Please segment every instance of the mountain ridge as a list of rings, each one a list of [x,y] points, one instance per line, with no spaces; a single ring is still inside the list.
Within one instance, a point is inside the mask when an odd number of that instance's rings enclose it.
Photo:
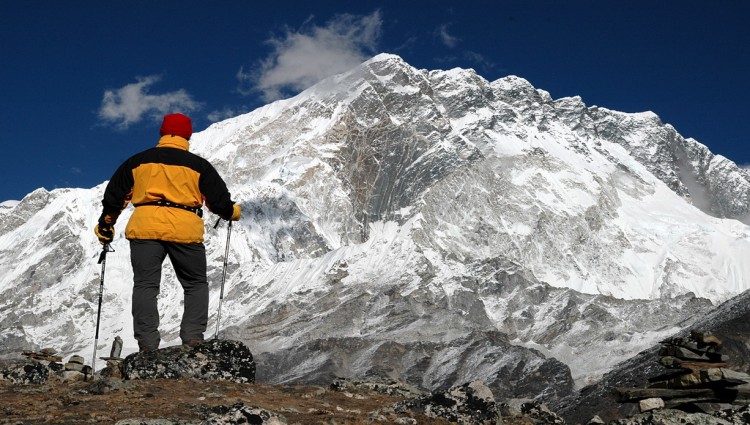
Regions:
[[[327,79],[296,96],[211,126],[191,139],[191,150],[209,159],[224,177],[245,214],[232,233],[222,335],[245,341],[266,366],[302,382],[337,373],[402,374],[432,389],[513,370],[531,376],[544,369],[550,377],[529,388],[518,374],[504,375],[514,386],[494,389],[503,397],[556,396],[597,378],[613,365],[697,319],[719,302],[735,296],[750,285],[748,226],[719,216],[741,217],[749,208],[743,197],[748,174],[691,139],[685,139],[653,113],[628,114],[585,105],[579,97],[557,99],[513,75],[489,83],[471,70],[419,71],[394,55],[380,55],[346,73]],[[104,184],[91,189],[38,190],[0,213],[0,328],[0,355],[39,345],[53,345],[68,353],[90,347],[98,270],[94,260],[99,248],[91,229],[98,215]],[[116,226],[115,253],[108,257],[102,334],[124,334],[127,350],[134,350],[129,313],[129,250],[122,233],[131,211],[126,208]],[[165,342],[176,343],[182,293],[167,265],[159,302]],[[211,284],[220,279],[226,231],[205,225]],[[219,294],[211,291],[209,330],[213,329]],[[398,355],[411,359],[387,370],[378,366],[395,360]],[[473,360],[462,366],[450,360],[457,356]],[[597,354],[611,345],[619,347],[605,357]],[[265,377],[270,381],[287,379],[279,375]],[[481,351],[491,360],[475,360]]]

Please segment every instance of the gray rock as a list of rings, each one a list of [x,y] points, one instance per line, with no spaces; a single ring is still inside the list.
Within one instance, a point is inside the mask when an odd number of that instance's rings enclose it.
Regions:
[[[545,404],[541,404],[534,402],[530,402],[528,403],[524,403],[521,408],[521,413],[530,417],[538,424],[562,425],[566,424],[565,420],[549,409]]]
[[[659,398],[648,398],[639,401],[639,407],[641,412],[646,412],[651,411],[657,409],[661,409],[665,407],[664,399]]]
[[[108,377],[106,378],[98,379],[94,381],[90,384],[86,386],[83,390],[89,393],[97,395],[105,395],[114,392],[118,391],[121,389],[129,387],[129,383],[117,378]]]
[[[84,360],[82,356],[78,355],[74,355],[69,358],[68,363],[65,363],[65,370],[69,371],[73,371],[84,372]]]
[[[410,385],[395,380],[381,379],[375,379],[361,380],[342,378],[337,378],[330,386],[331,391],[346,392],[359,389],[363,389],[393,396],[400,396],[409,398],[413,398],[425,395],[426,394]]]
[[[77,364],[84,365],[84,360],[82,356],[78,355],[74,355],[70,357],[69,362],[69,363],[73,363]]]
[[[732,409],[722,410],[714,413],[714,416],[720,419],[726,420],[734,425],[744,425],[750,423],[750,404],[738,409]]]
[[[71,371],[82,372],[84,367],[84,365],[77,363],[68,362],[66,363],[65,364],[65,370],[67,371]]]
[[[491,390],[481,382],[473,381],[450,389],[446,391],[435,392],[431,394],[402,402],[397,405],[396,411],[412,410],[421,412],[430,417],[441,417],[453,422],[477,424],[497,424],[503,422]]]
[[[696,425],[735,425],[735,423],[706,414],[702,413],[687,413],[679,410],[669,409],[662,409],[636,415],[624,419],[620,419],[610,422],[610,425],[683,425],[687,424]]]
[[[4,369],[0,370],[0,380],[8,381],[17,384],[38,384],[45,383],[49,377],[49,369],[41,363],[33,361],[21,361],[21,362],[8,364]]]
[[[72,370],[63,370],[65,371],[58,372],[54,374],[55,379],[64,382],[78,382],[86,380],[87,375],[80,371]]]
[[[246,406],[241,402],[230,407],[220,406],[212,408],[206,420],[202,425],[234,425],[245,424],[268,425],[278,425],[287,424],[287,420],[283,416],[257,407]]]

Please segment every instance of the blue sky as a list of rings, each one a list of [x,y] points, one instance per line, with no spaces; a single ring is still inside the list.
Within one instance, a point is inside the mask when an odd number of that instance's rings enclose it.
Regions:
[[[750,1],[534,1],[289,1],[257,2],[232,0],[202,1],[123,1],[117,2],[24,0],[0,2],[0,143],[4,158],[0,183],[0,200],[19,199],[36,188],[91,187],[109,178],[116,167],[130,155],[156,144],[161,116],[179,110],[191,115],[197,132],[217,120],[244,113],[276,99],[291,96],[325,76],[345,70],[380,52],[398,54],[414,67],[430,69],[472,68],[489,81],[508,75],[519,75],[556,98],[579,95],[585,103],[627,112],[653,111],[685,137],[692,137],[739,164],[750,164],[750,81]]]

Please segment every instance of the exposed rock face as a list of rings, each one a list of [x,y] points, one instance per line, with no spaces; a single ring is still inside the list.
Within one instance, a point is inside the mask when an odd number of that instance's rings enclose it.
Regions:
[[[662,341],[659,363],[671,370],[667,374],[649,378],[649,385],[645,388],[619,388],[615,389],[619,402],[638,402],[641,413],[669,407],[688,413],[704,413],[716,416],[718,410],[722,410],[726,413],[732,409],[744,409],[750,402],[750,375],[727,368],[728,356],[721,353],[722,340],[707,332],[699,330],[692,330],[689,337],[675,337]],[[701,422],[700,418],[694,418],[695,422]]]
[[[447,343],[425,342],[401,343],[355,338],[319,340],[287,351],[264,355],[259,366],[259,380],[267,380],[276,383],[297,382],[303,375],[306,382],[322,386],[340,376],[355,378],[359,376],[373,378],[397,378],[418,388],[425,388],[432,391],[443,389],[475,379],[488,379],[487,384],[499,398],[535,398],[550,400],[569,394],[573,388],[573,383],[568,367],[554,359],[547,359],[538,352],[513,345],[500,332],[472,332],[466,337],[454,339]],[[454,370],[453,374],[445,374],[444,370]]]
[[[192,378],[204,380],[224,380],[242,383],[255,383],[255,365],[252,355],[247,347],[240,342],[221,340],[209,340],[191,347],[175,346],[148,352],[134,353],[125,358],[122,368],[124,379],[163,379]]]
[[[638,415],[638,407],[630,403],[620,404],[613,395],[614,389],[619,387],[634,388],[645,388],[653,382],[661,382],[664,378],[675,374],[674,364],[670,362],[668,367],[659,362],[663,348],[657,344],[620,364],[597,383],[584,388],[579,392],[551,403],[553,409],[571,423],[585,421],[597,414],[606,420]],[[740,384],[747,379],[746,373],[750,370],[748,346],[750,339],[750,291],[748,291],[721,305],[695,323],[692,328],[702,330],[707,334],[711,334],[721,341],[721,353],[716,353],[711,344],[705,344],[703,356],[710,361],[709,355],[722,361],[722,367],[739,371],[741,379],[731,379],[727,381],[723,373],[712,376],[705,375],[706,383],[714,382],[719,386],[732,386]],[[691,333],[686,329],[673,336],[683,341],[688,341]],[[731,393],[731,388],[727,391],[720,391],[720,393]],[[699,365],[693,364],[690,366],[697,369]],[[698,380],[702,379],[699,371]],[[685,371],[677,373],[682,376]]]

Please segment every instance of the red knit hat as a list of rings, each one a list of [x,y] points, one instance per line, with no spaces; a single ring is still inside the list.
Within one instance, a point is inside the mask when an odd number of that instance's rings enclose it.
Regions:
[[[193,131],[192,128],[192,123],[189,117],[178,113],[165,115],[160,130],[160,135],[176,135],[184,138],[188,140],[190,139]]]

